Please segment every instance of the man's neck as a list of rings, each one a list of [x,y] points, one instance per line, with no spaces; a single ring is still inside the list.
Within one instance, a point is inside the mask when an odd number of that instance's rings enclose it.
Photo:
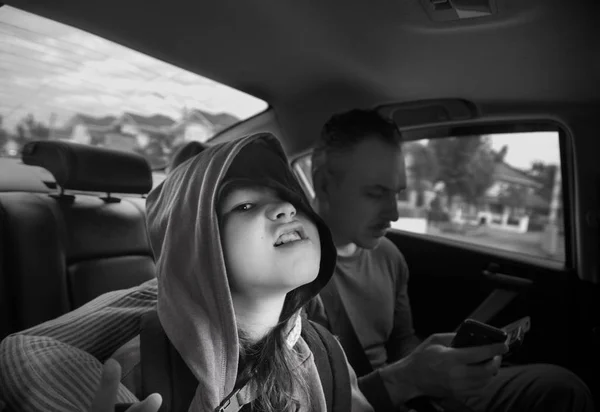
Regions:
[[[341,238],[332,231],[332,236],[333,240],[337,253],[339,257],[347,257],[351,256],[355,254],[358,247],[356,244],[349,241]],[[316,198],[313,204],[315,209],[331,230],[332,225],[331,225],[327,214],[322,211],[321,205]]]
[[[238,327],[246,333],[250,340],[254,342],[258,341],[268,334],[272,328],[276,326],[279,321],[285,299],[286,294],[279,294],[267,296],[255,297],[242,296],[233,294],[232,297]]]
[[[338,256],[343,257],[349,257],[355,254],[357,250],[358,246],[354,243],[345,241],[341,241],[337,240],[336,239],[334,235],[334,245],[335,245]]]

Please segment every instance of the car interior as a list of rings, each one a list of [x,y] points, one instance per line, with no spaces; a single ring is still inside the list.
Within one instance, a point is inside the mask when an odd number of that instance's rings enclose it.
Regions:
[[[13,0],[7,6],[72,26],[252,95],[269,103],[264,111],[221,131],[205,143],[210,145],[266,130],[279,137],[300,179],[310,194],[310,177],[301,169],[325,121],[333,114],[356,108],[374,108],[396,123],[406,143],[485,135],[514,135],[514,140],[527,133],[551,133],[554,140],[540,140],[532,152],[553,144],[557,147],[560,181],[553,180],[561,203],[561,256],[523,254],[509,236],[505,247],[492,247],[483,240],[465,241],[456,238],[394,227],[386,235],[405,255],[410,271],[409,292],[416,330],[420,336],[455,330],[462,320],[476,312],[491,324],[500,327],[525,316],[531,317],[531,328],[511,363],[545,362],[564,366],[581,376],[598,399],[600,392],[600,169],[597,124],[600,111],[600,46],[599,3],[591,0],[433,0],[285,2],[235,1],[228,0],[198,2],[175,0],[171,2],[106,0],[102,2]],[[64,314],[108,291],[134,286],[154,277],[154,262],[145,227],[145,195],[157,184],[158,172],[139,154],[52,140],[28,142],[17,160],[0,158],[0,338]]]

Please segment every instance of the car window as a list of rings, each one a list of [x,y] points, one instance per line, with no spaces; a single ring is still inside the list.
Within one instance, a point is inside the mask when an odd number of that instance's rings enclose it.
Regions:
[[[565,263],[565,233],[559,136],[558,132],[528,132],[436,138],[403,143],[407,176],[407,189],[398,198],[399,219],[391,224],[394,229],[487,247]],[[295,159],[293,166],[309,195],[313,197],[310,153]]]
[[[0,157],[19,157],[21,148],[28,141],[38,139],[66,140],[86,144],[140,153],[148,160],[153,169],[164,167],[178,147],[191,140],[204,142],[225,128],[265,110],[268,106],[264,101],[206,78],[78,29],[4,5],[0,11]]]

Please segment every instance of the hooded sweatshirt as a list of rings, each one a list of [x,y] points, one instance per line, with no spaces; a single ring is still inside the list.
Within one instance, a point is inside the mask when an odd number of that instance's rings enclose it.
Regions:
[[[329,230],[312,208],[289,166],[283,149],[275,137],[269,134],[261,133],[211,147],[186,162],[172,172],[147,198],[148,223],[151,245],[156,258],[159,287],[158,302],[158,315],[166,334],[199,382],[189,411],[213,411],[232,391],[236,382],[239,358],[239,345],[235,314],[229,287],[216,210],[220,195],[225,185],[241,183],[259,184],[275,189],[281,197],[306,213],[316,224],[319,231],[321,247],[321,258],[319,274],[312,282],[299,287],[308,289],[307,300],[316,295],[329,280],[335,266],[336,252]],[[309,353],[302,365],[308,372],[313,409],[325,411],[325,403],[315,364],[306,344],[298,334],[300,322],[296,322],[292,334],[301,352]]]

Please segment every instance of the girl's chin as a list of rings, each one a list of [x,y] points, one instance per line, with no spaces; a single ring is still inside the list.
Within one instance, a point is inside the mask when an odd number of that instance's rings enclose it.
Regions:
[[[298,274],[294,275],[293,282],[286,285],[286,289],[290,289],[287,292],[291,291],[310,283],[317,279],[318,273],[314,274],[315,273],[311,273],[309,274],[304,275]]]

